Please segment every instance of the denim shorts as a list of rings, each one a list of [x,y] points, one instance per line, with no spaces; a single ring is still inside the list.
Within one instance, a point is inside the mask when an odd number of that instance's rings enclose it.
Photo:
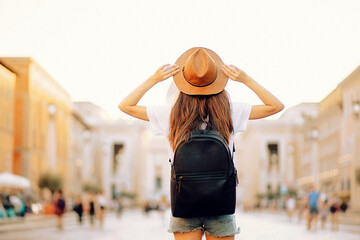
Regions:
[[[205,233],[215,237],[222,237],[231,236],[240,233],[240,228],[236,227],[235,216],[234,214],[230,215],[224,215],[211,217],[189,218],[178,218],[171,216],[169,229],[168,232],[173,233],[179,232],[182,233],[194,231],[200,229]]]
[[[317,215],[318,213],[319,212],[317,207],[310,207],[309,209],[309,213],[312,214],[313,214]]]

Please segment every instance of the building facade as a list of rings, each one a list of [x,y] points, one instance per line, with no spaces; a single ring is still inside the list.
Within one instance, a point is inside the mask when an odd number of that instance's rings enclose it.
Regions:
[[[269,208],[269,204],[275,204],[271,200],[276,196],[297,190],[297,184],[298,177],[305,173],[303,172],[306,167],[306,163],[301,163],[302,135],[301,128],[306,114],[311,116],[316,115],[316,104],[301,104],[287,110],[279,119],[273,120],[267,120],[263,119],[259,120],[249,121],[246,131],[243,133],[238,133],[235,139],[235,147],[234,160],[237,168],[239,181],[237,200],[239,204],[243,204],[244,208],[251,208],[261,201]]]
[[[342,116],[340,140],[339,142],[341,147],[340,154],[338,159],[339,163],[339,178],[340,192],[343,197],[350,199],[350,207],[355,211],[360,211],[360,66],[355,70],[339,84],[338,88],[340,88],[342,92]]]
[[[80,195],[83,191],[85,180],[89,176],[91,171],[95,169],[88,165],[88,162],[93,162],[92,157],[91,150],[92,148],[90,139],[92,135],[92,128],[73,110],[71,122],[70,141],[69,173],[69,180],[72,184],[69,187],[69,192],[70,196],[76,197]]]
[[[88,102],[80,102],[72,103],[70,95],[44,70],[32,58],[0,58],[0,172],[7,171],[29,178],[32,188],[37,191],[39,176],[49,171],[55,172],[63,177],[65,193],[74,196],[83,193],[85,183],[99,186],[109,200],[122,196],[135,196],[134,204],[141,204],[150,200],[157,200],[164,196],[170,199],[170,166],[166,145],[163,138],[154,136],[150,128],[150,124],[142,121],[116,120],[110,119],[100,107]],[[235,151],[234,159],[240,183],[237,189],[238,202],[251,207],[265,197],[269,199],[293,192],[304,194],[313,183],[326,196],[336,192],[342,200],[349,201],[350,210],[360,211],[360,67],[358,67],[319,103],[303,103],[288,109],[276,120],[260,120],[250,121],[245,132],[237,134],[235,141]]]
[[[114,200],[120,196],[136,196],[135,202],[141,201],[143,195],[141,182],[142,180],[141,174],[145,167],[141,165],[146,154],[144,149],[145,144],[144,133],[146,126],[139,121],[111,120],[101,108],[89,102],[76,102],[74,105],[74,112],[80,116],[88,127],[88,129],[82,129],[83,132],[73,133],[74,137],[76,135],[80,136],[82,144],[81,151],[83,152],[78,161],[81,162],[82,177],[81,181],[84,183],[97,184],[109,200]]]
[[[143,160],[142,166],[145,166],[140,174],[143,188],[143,195],[142,202],[150,200],[157,201],[164,196],[170,202],[170,187],[171,165],[169,161],[169,156],[164,137],[154,135],[152,129],[148,128],[145,136],[148,140],[145,142],[147,143],[145,148],[146,156]]]
[[[326,97],[319,103],[319,115],[317,121],[317,126],[314,127],[313,134],[314,136],[314,131],[318,133],[315,139],[313,139],[318,150],[317,156],[318,162],[317,160],[318,169],[317,174],[315,177],[316,181],[315,184],[320,191],[328,196],[340,190],[339,167],[339,157],[341,154],[341,146],[340,142],[342,130],[342,94],[340,89],[336,88]]]
[[[64,189],[66,192],[69,184],[67,181],[69,152],[69,137],[71,114],[71,99],[69,94],[44,70],[32,58],[0,58],[0,62],[9,69],[16,74],[16,79],[14,97],[14,136],[13,169],[13,173],[27,177],[30,181],[33,189],[38,190],[38,181],[41,174],[47,171],[52,171],[56,172],[63,177],[64,183]]]
[[[16,75],[2,64],[0,64],[0,173],[5,171],[12,172],[13,165],[12,161],[13,157],[14,141],[14,126],[13,122],[14,116],[14,95],[15,89]]]
[[[303,169],[302,173],[311,170],[304,179],[299,179],[301,183],[299,187],[305,191],[308,184],[313,184],[327,197],[334,193],[343,201],[348,202],[350,207],[354,211],[360,211],[360,171],[359,167],[360,163],[359,154],[360,143],[359,134],[360,130],[359,126],[360,96],[360,66],[347,77],[327,96],[319,103],[319,115],[315,118],[307,119],[303,125],[304,141],[304,147],[302,151],[302,157],[301,161],[306,162],[306,159],[311,159],[308,166]]]
[[[168,160],[168,154],[163,138],[154,136],[150,128],[150,124],[143,121],[135,120],[113,120],[107,117],[105,112],[99,107],[89,102],[74,102],[74,113],[83,119],[83,124],[75,128],[78,129],[71,134],[79,140],[71,140],[74,144],[72,150],[78,153],[73,152],[71,161],[79,165],[81,174],[72,174],[78,178],[77,182],[89,182],[93,184],[98,183],[103,191],[108,200],[113,201],[119,197],[124,197],[127,199],[134,197],[128,204],[141,205],[148,201],[155,201],[164,196],[170,199],[169,191],[170,187],[170,164]]]
[[[238,199],[246,206],[254,206],[260,197],[284,193],[294,190],[301,196],[306,193],[311,185],[315,185],[324,198],[329,198],[334,192],[343,201],[349,202],[350,210],[360,211],[360,99],[360,67],[358,67],[334,89],[331,93],[318,103],[303,103],[289,109],[279,118],[275,120],[262,120],[250,121],[246,132],[239,134],[236,140],[236,146],[235,161],[237,165],[240,181]]]

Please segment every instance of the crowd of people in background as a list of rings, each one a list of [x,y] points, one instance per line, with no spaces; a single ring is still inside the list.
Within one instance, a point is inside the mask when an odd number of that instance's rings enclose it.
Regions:
[[[40,214],[38,213],[49,214],[54,214],[56,217],[56,225],[59,230],[63,230],[64,226],[63,221],[65,213],[75,212],[78,224],[82,226],[85,221],[93,228],[96,226],[103,228],[104,226],[106,210],[110,208],[116,213],[117,217],[121,217],[124,207],[123,200],[119,198],[113,201],[109,202],[108,201],[102,192],[96,193],[87,193],[77,196],[64,196],[62,190],[57,190],[50,194],[48,199],[43,201],[35,200],[33,199],[29,200],[29,193],[23,193],[22,191],[4,190],[0,190],[0,220],[19,220],[29,213]],[[36,210],[33,209],[35,205]]]
[[[280,206],[274,199],[265,201],[261,203],[256,204],[256,209],[268,209],[272,211],[280,209],[285,209],[289,221],[296,219],[300,223],[305,220],[307,229],[316,231],[319,226],[322,230],[328,228],[336,232],[339,228],[339,214],[347,212],[348,206],[348,199],[340,198],[338,194],[334,192],[328,195],[322,193],[311,186],[307,193],[298,196],[294,194],[290,194],[281,199],[283,204]],[[57,226],[59,230],[63,230],[63,217],[65,213],[73,211],[76,215],[78,224],[83,225],[86,221],[92,229],[96,226],[103,228],[107,209],[110,207],[117,217],[121,217],[124,209],[124,204],[121,198],[109,203],[102,192],[95,194],[87,194],[83,196],[76,196],[70,201],[71,198],[66,198],[63,194],[61,190],[54,192],[53,199],[54,213],[57,218]],[[31,208],[26,203],[26,196],[20,192],[14,193],[1,192],[0,197],[0,219],[5,218],[24,217],[27,212],[31,212]],[[156,201],[146,201],[143,205],[143,211],[145,216],[149,216],[153,211],[159,214],[165,219],[165,212],[171,206],[166,196],[162,196]]]
[[[332,193],[329,197],[327,196],[320,198],[320,193],[316,190],[314,186],[312,186],[309,191],[307,197],[308,198],[309,212],[307,216],[307,229],[309,230],[313,229],[316,230],[317,228],[318,217],[320,216],[321,228],[325,230],[328,219],[330,220],[330,229],[336,231],[339,229],[339,216],[340,212],[345,213],[348,207],[347,201],[341,200],[336,193]]]
[[[295,215],[297,218],[299,223],[305,220],[307,229],[309,230],[316,231],[319,225],[323,229],[329,228],[331,230],[336,232],[339,228],[339,214],[347,212],[349,199],[342,198],[335,192],[328,194],[322,193],[316,189],[314,185],[311,185],[306,193],[299,196],[295,194],[290,194],[281,198],[283,199],[276,201],[275,199],[265,200],[265,204],[258,203],[255,208],[260,210],[265,208],[274,211],[281,209],[285,209],[289,221],[293,221]],[[279,204],[280,201],[283,205]]]
[[[24,217],[29,210],[26,205],[26,199],[25,195],[21,192],[17,192],[9,193],[6,191],[0,193],[0,219],[9,218],[20,217]]]
[[[59,230],[63,230],[63,214],[65,213],[66,209],[71,210],[76,213],[77,217],[77,221],[79,225],[83,225],[84,221],[84,216],[87,216],[89,225],[93,228],[98,221],[100,229],[104,227],[105,212],[108,204],[105,197],[102,193],[96,194],[89,194],[85,197],[79,196],[75,197],[74,201],[68,207],[64,197],[63,197],[61,189],[54,194],[54,212],[58,220],[57,225]]]
[[[53,202],[54,206],[54,212],[57,217],[57,226],[59,230],[63,230],[63,216],[66,211],[72,211],[76,213],[77,219],[77,224],[82,225],[87,221],[92,229],[96,225],[103,229],[104,225],[106,212],[106,209],[111,208],[111,211],[115,213],[118,218],[121,218],[124,208],[123,198],[118,198],[110,203],[106,198],[102,192],[95,194],[86,194],[86,196],[77,196],[70,204],[66,202],[61,190],[54,192],[54,198]],[[161,196],[158,201],[146,201],[143,205],[143,211],[145,216],[149,216],[150,212],[157,212],[165,222],[165,211],[169,208],[170,204],[166,197],[167,196]]]

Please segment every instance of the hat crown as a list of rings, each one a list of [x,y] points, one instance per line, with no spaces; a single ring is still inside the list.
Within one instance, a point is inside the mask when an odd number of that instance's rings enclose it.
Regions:
[[[211,56],[207,53],[205,49],[199,48],[201,49],[196,50],[193,54],[189,56],[184,65],[183,72],[184,77],[188,83],[194,86],[198,87],[202,87],[207,86],[214,82],[217,76],[217,71],[215,62]]]
[[[188,95],[209,95],[216,94],[222,91],[225,87],[228,81],[228,77],[221,70],[223,62],[219,56],[213,51],[207,48],[201,47],[194,47],[187,50],[176,60],[175,64],[179,66],[182,71],[177,73],[173,76],[175,84],[180,91]]]

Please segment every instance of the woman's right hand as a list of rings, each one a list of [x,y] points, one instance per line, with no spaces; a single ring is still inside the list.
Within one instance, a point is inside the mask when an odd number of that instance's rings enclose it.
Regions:
[[[174,65],[166,64],[156,70],[156,72],[149,78],[157,83],[163,81],[176,74],[179,72],[179,66],[175,64]]]
[[[156,84],[174,75],[179,72],[179,66],[167,64],[162,66],[149,78],[145,81],[127,96],[118,106],[120,110],[130,115],[139,119],[145,120],[149,120],[148,115],[147,117],[146,107],[137,105],[140,100],[146,92]]]

